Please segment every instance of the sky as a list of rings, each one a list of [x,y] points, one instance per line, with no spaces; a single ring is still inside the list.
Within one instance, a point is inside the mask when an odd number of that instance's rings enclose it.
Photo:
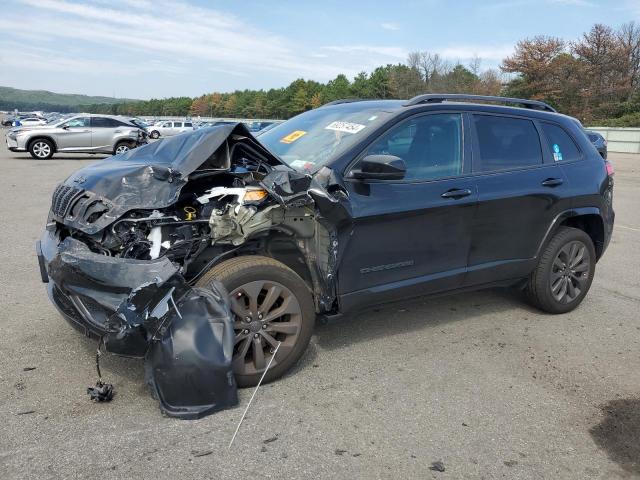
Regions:
[[[361,71],[370,71],[382,64],[404,62],[409,52],[425,50],[439,54],[450,61],[466,64],[475,56],[482,58],[482,68],[498,67],[502,58],[511,53],[517,40],[538,35],[551,35],[574,41],[595,23],[604,23],[616,27],[631,20],[640,21],[640,0],[397,0],[393,1],[327,0],[318,1],[290,0],[84,0],[0,0],[0,86],[143,99],[173,96],[198,96],[208,92],[281,87],[300,77],[325,82],[342,72],[351,78]]]

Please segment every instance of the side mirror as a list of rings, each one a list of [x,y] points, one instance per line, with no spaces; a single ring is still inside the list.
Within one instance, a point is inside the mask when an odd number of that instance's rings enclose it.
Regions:
[[[62,126],[62,129],[67,130],[69,129],[69,125],[66,125]]]
[[[404,178],[406,173],[406,166],[404,160],[398,156],[380,154],[368,155],[362,159],[348,175],[350,178],[361,179],[390,180],[400,180]]]

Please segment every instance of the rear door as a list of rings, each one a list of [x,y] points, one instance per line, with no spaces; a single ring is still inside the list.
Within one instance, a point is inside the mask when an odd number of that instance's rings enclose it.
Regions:
[[[463,283],[470,243],[472,221],[477,199],[474,181],[469,175],[469,152],[464,143],[463,115],[459,113],[432,113],[413,117],[403,121],[382,135],[370,145],[360,157],[372,154],[388,154],[401,157],[405,162],[408,172],[403,180],[384,181],[351,179],[346,182],[354,220],[342,258],[344,259],[338,273],[338,284],[342,309],[346,311],[365,304],[380,303],[396,298],[415,296],[458,287]],[[351,168],[357,168],[357,161]]]
[[[60,151],[70,150],[87,151],[91,150],[92,146],[90,123],[90,117],[77,117],[69,120],[60,126],[61,128],[56,134],[57,149]]]
[[[113,144],[114,133],[119,124],[116,120],[108,117],[91,117],[92,135],[92,144],[93,150],[100,151],[111,151],[113,148]]]
[[[473,170],[478,190],[478,207],[474,222],[469,259],[469,272],[466,284],[475,285],[491,282],[514,279],[527,275],[534,266],[539,247],[554,219],[561,211],[570,207],[567,197],[568,184],[562,170],[553,159],[541,141],[539,123],[525,117],[483,114],[470,114],[473,137]]]

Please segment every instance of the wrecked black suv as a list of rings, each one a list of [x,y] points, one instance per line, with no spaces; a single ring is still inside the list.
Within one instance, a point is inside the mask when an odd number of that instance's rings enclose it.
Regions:
[[[166,412],[180,416],[198,416],[235,402],[235,381],[241,386],[255,385],[272,359],[266,381],[282,376],[300,357],[309,342],[317,315],[325,319],[402,298],[500,285],[522,287],[536,306],[552,314],[570,311],[582,301],[592,282],[596,263],[606,249],[614,226],[612,168],[592,146],[577,121],[538,101],[458,95],[423,95],[407,101],[338,101],[299,115],[256,138],[241,124],[219,126],[165,139],[81,169],[56,188],[45,232],[37,246],[42,276],[52,300],[64,317],[90,334],[100,337],[108,351],[146,358],[148,379]]]

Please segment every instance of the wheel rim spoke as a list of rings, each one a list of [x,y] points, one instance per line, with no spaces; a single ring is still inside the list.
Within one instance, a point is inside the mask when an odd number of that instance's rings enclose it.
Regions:
[[[579,290],[576,289],[573,283],[572,279],[567,279],[567,294],[570,299],[574,299],[579,294]]]
[[[234,363],[239,363],[244,364],[244,362],[250,346],[252,342],[250,337],[246,336],[239,348],[236,357],[235,355]]]
[[[241,319],[243,319],[248,315],[248,311],[246,310],[245,305],[240,302],[237,295],[232,295],[230,298],[230,306],[232,311],[235,315]]]
[[[554,284],[552,284],[552,292],[554,295],[558,295],[559,292],[563,283],[564,277],[560,276],[562,277],[558,278]]]
[[[571,263],[568,265],[572,268],[581,263],[584,258],[584,254],[586,249],[587,248],[583,246],[577,250],[575,257],[573,257]]]
[[[299,325],[295,323],[291,322],[272,322],[266,331],[273,332],[283,333],[288,335],[292,335],[297,333],[299,329]]]
[[[267,289],[267,294],[261,304],[260,309],[263,314],[267,314],[270,311],[274,304],[280,296],[282,292],[282,288],[276,285],[272,285]]]
[[[253,339],[253,355],[255,369],[259,371],[265,368],[265,359],[263,347],[260,336]]]
[[[264,332],[261,332],[262,335],[269,344],[274,348],[276,348],[278,344],[278,341],[268,333],[263,331]]]
[[[567,279],[565,278],[564,277],[561,281],[561,285],[558,294],[558,299],[561,300],[566,296],[567,290]]]
[[[242,289],[248,298],[249,300],[249,313],[257,315],[258,311],[258,297],[263,287],[264,282],[251,282],[242,286]]]
[[[289,296],[284,298],[282,305],[272,311],[265,317],[265,321],[271,321],[280,317],[287,314],[294,314],[299,312],[299,307],[295,301],[293,300],[293,296]]]
[[[583,261],[583,262],[577,265],[573,268],[573,271],[577,273],[582,273],[587,272],[589,268],[589,264],[585,261]]]

